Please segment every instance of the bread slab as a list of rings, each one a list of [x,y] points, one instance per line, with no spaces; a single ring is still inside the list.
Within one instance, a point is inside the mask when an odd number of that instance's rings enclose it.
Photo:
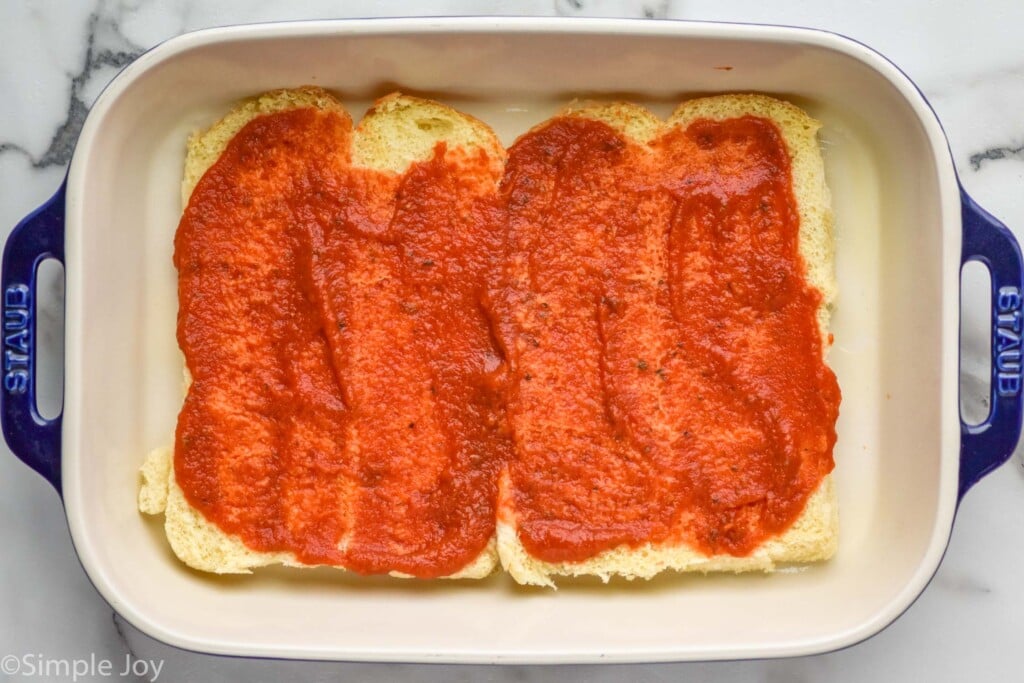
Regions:
[[[606,581],[612,576],[647,579],[663,571],[772,571],[779,562],[814,562],[832,557],[837,545],[838,516],[833,481],[829,474],[808,501],[803,513],[788,531],[767,541],[747,557],[707,556],[685,545],[613,548],[581,563],[546,563],[530,556],[519,541],[507,478],[501,480],[496,538],[477,559],[449,578],[480,578],[491,573],[498,561],[518,583],[554,586],[552,577],[594,575]],[[806,280],[823,294],[818,316],[823,351],[827,351],[829,309],[835,297],[830,199],[815,135],[820,125],[793,105],[763,96],[733,95],[699,99],[681,104],[666,124],[684,126],[696,119],[724,119],[753,114],[774,120],[781,130],[791,155],[792,184],[800,216],[800,252],[807,267]],[[353,139],[352,156],[353,164],[401,174],[411,163],[429,158],[437,141],[444,140],[451,146],[484,147],[499,167],[505,153],[488,126],[438,103],[395,95],[382,99],[361,122]],[[174,479],[172,450],[158,448],[147,457],[142,472],[139,509],[149,514],[165,513],[165,529],[174,552],[190,567],[213,573],[248,573],[254,568],[271,564],[304,567],[291,553],[258,553],[245,546],[239,538],[224,533],[189,505]],[[190,138],[182,190],[184,204],[202,175],[215,162],[233,136],[253,117],[303,106],[335,111],[347,116],[340,102],[317,87],[271,92],[242,104],[211,128]],[[662,132],[667,125],[641,106],[618,104],[571,106],[565,113],[603,121],[638,142],[647,142]]]
[[[763,543],[748,556],[740,557],[724,554],[709,556],[685,544],[644,544],[636,548],[625,545],[607,550],[582,562],[546,562],[530,555],[519,539],[513,498],[507,471],[500,486],[497,528],[498,552],[503,567],[518,583],[554,587],[553,576],[596,576],[607,582],[612,576],[648,579],[666,570],[709,572],[773,571],[777,563],[800,563],[826,560],[836,552],[838,537],[838,511],[832,475],[827,475],[807,502],[801,515],[786,532]],[[793,190],[800,218],[799,251],[805,263],[807,282],[822,294],[817,316],[823,355],[830,347],[828,327],[829,313],[835,294],[831,200],[824,176],[824,166],[816,136],[820,124],[792,104],[762,95],[724,95],[693,100],[680,105],[665,124],[643,107],[627,103],[570,105],[562,114],[602,121],[636,142],[647,143],[671,126],[685,127],[697,119],[723,120],[751,115],[772,120],[778,127],[789,150]]]
[[[449,149],[484,149],[493,165],[494,184],[500,176],[505,151],[492,131],[479,121],[436,102],[396,94],[380,99],[354,132],[351,152],[353,165],[399,175],[414,163],[430,159],[438,142],[446,143]],[[138,500],[140,511],[149,514],[165,514],[164,527],[172,549],[185,564],[198,570],[220,574],[250,573],[253,568],[274,564],[299,567],[312,566],[299,562],[291,552],[257,552],[247,547],[240,538],[224,532],[189,505],[175,479],[172,448],[160,448],[149,453],[141,470],[142,483]],[[319,88],[306,87],[267,93],[242,103],[209,129],[190,136],[182,189],[183,206],[187,204],[196,184],[221,155],[233,137],[250,121],[259,116],[300,108],[313,108],[349,117],[342,104],[330,94]],[[484,578],[498,565],[493,538],[482,553],[459,571],[445,578]],[[186,390],[191,382],[186,368],[184,385]],[[391,572],[393,576],[406,577],[398,572]]]

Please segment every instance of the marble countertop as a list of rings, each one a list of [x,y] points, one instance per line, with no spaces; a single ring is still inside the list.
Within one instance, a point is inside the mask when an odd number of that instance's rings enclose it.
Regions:
[[[856,38],[893,59],[921,87],[943,122],[962,182],[977,201],[1024,237],[1024,46],[1024,4],[1014,0],[983,0],[969,5],[953,1],[911,0],[902,3],[789,0],[776,2],[701,0],[531,0],[526,2],[453,0],[447,2],[300,0],[284,3],[196,2],[192,0],[7,0],[0,4],[0,222],[6,231],[53,192],[60,182],[90,103],[109,80],[143,50],[173,35],[205,27],[258,21],[368,16],[498,14],[643,17],[776,23],[827,29]],[[162,662],[158,681],[387,680],[521,680],[784,681],[1010,680],[1021,676],[1016,652],[1024,626],[1024,590],[1017,572],[1024,563],[1024,472],[1019,455],[976,487],[961,506],[949,548],[938,574],[919,600],[895,624],[866,642],[835,653],[797,659],[696,664],[539,667],[430,666],[292,662],[236,659],[183,652],[149,638],[118,617],[95,591],[77,562],[60,502],[50,487],[7,452],[0,456],[0,655],[38,653],[41,659],[106,658],[115,667],[108,677],[95,671],[77,680],[117,679],[127,659]],[[60,333],[41,334],[44,357],[59,359]],[[51,406],[60,380],[51,376],[43,385]],[[134,678],[152,681],[155,670],[136,667]],[[984,346],[970,340],[967,358],[979,358]],[[58,321],[61,308],[48,305],[43,316]],[[51,275],[47,290],[59,295],[60,279]],[[0,671],[0,680],[26,680],[30,677]],[[38,680],[64,680],[57,676],[32,676]],[[985,316],[968,319],[980,325]]]

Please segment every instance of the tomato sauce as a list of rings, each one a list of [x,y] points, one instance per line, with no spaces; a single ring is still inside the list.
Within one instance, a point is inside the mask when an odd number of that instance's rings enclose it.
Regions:
[[[558,117],[513,145],[500,189],[486,153],[438,148],[401,175],[351,166],[352,123],[344,114],[301,109],[256,118],[238,133],[194,190],[177,232],[174,259],[179,272],[178,336],[192,380],[176,433],[175,473],[188,501],[219,527],[258,551],[290,551],[306,563],[341,565],[362,573],[397,571],[424,578],[453,574],[479,555],[494,533],[499,476],[507,470],[521,539],[529,552],[548,561],[581,560],[617,545],[685,541],[707,553],[745,554],[791,525],[831,465],[840,390],[824,362],[815,316],[821,295],[807,285],[797,243],[799,227],[785,145],[773,123],[750,117],[721,122],[701,121],[644,145],[628,141],[604,123]]]
[[[504,305],[509,320],[510,384],[508,411],[515,444],[509,479],[522,544],[532,555],[547,561],[579,561],[621,544],[685,542],[708,554],[745,555],[792,524],[821,480],[831,470],[839,392],[833,373],[824,364],[816,316],[821,294],[808,286],[798,248],[799,223],[785,144],[773,122],[753,117],[696,122],[685,129],[674,129],[647,145],[630,142],[604,123],[565,116],[521,137],[510,151],[503,190],[508,212]]]
[[[485,276],[496,268],[501,232],[493,179],[486,156],[458,154],[439,146],[432,159],[412,166],[404,175],[353,168],[348,157],[352,121],[339,114],[303,109],[256,118],[240,131],[195,188],[176,236],[175,262],[179,272],[179,341],[193,380],[179,418],[175,452],[175,474],[189,502],[220,527],[258,551],[292,551],[302,562],[342,565],[363,573],[398,571],[426,578],[454,573],[480,554],[493,534],[498,471],[510,450],[500,395],[504,363],[486,304]]]

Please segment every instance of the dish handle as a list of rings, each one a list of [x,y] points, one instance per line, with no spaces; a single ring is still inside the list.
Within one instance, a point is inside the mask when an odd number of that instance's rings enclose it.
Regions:
[[[961,268],[971,261],[983,263],[990,271],[992,291],[990,412],[983,422],[972,426],[961,420],[961,451],[959,481],[959,498],[983,477],[1002,464],[1012,455],[1020,439],[1022,420],[1022,340],[1024,336],[1024,286],[1021,251],[1016,239],[1006,226],[979,206],[961,189],[962,211],[962,241]]]
[[[39,413],[36,401],[36,279],[39,265],[46,259],[55,259],[64,264],[65,182],[50,199],[20,222],[13,230],[4,247],[0,277],[3,294],[1,305],[3,322],[3,388],[0,392],[0,413],[4,438],[15,455],[47,480],[61,493],[61,438],[62,414],[48,420]]]

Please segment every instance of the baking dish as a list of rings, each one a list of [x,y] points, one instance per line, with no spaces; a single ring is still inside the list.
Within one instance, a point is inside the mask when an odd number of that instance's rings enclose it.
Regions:
[[[234,27],[189,33],[154,48],[124,70],[99,97],[84,125],[64,188],[12,232],[3,255],[5,370],[2,412],[4,434],[12,450],[60,491],[79,560],[101,594],[121,615],[148,634],[179,647],[224,654],[324,659],[474,662],[609,662],[745,658],[809,654],[846,646],[881,631],[919,595],[938,566],[950,534],[958,500],[972,484],[1009,457],[1019,438],[1021,419],[1019,335],[1022,279],[1020,251],[1012,235],[961,191],[939,122],[913,84],[887,60],[854,41],[825,32],[781,27],[680,22],[484,18],[334,21]],[[226,112],[234,100],[268,89],[309,83],[333,89],[357,116],[374,98],[396,88],[440,99],[490,123],[507,143],[574,96],[627,97],[665,115],[680,99],[707,92],[760,90],[796,101],[825,124],[822,136],[837,222],[837,271],[841,295],[832,325],[836,340],[830,359],[844,393],[835,459],[842,528],[838,555],[830,563],[765,576],[665,576],[648,583],[570,584],[555,592],[520,589],[500,575],[477,583],[425,583],[351,577],[333,570],[264,570],[251,577],[217,578],[191,572],[173,558],[158,525],[136,512],[137,469],[148,449],[170,443],[181,398],[172,241],[180,211],[179,188],[186,135]],[[983,262],[992,273],[992,385],[990,415],[979,425],[965,425],[958,416],[960,268],[972,259]],[[65,397],[62,417],[43,419],[34,404],[35,269],[46,258],[62,259],[66,267]]]

